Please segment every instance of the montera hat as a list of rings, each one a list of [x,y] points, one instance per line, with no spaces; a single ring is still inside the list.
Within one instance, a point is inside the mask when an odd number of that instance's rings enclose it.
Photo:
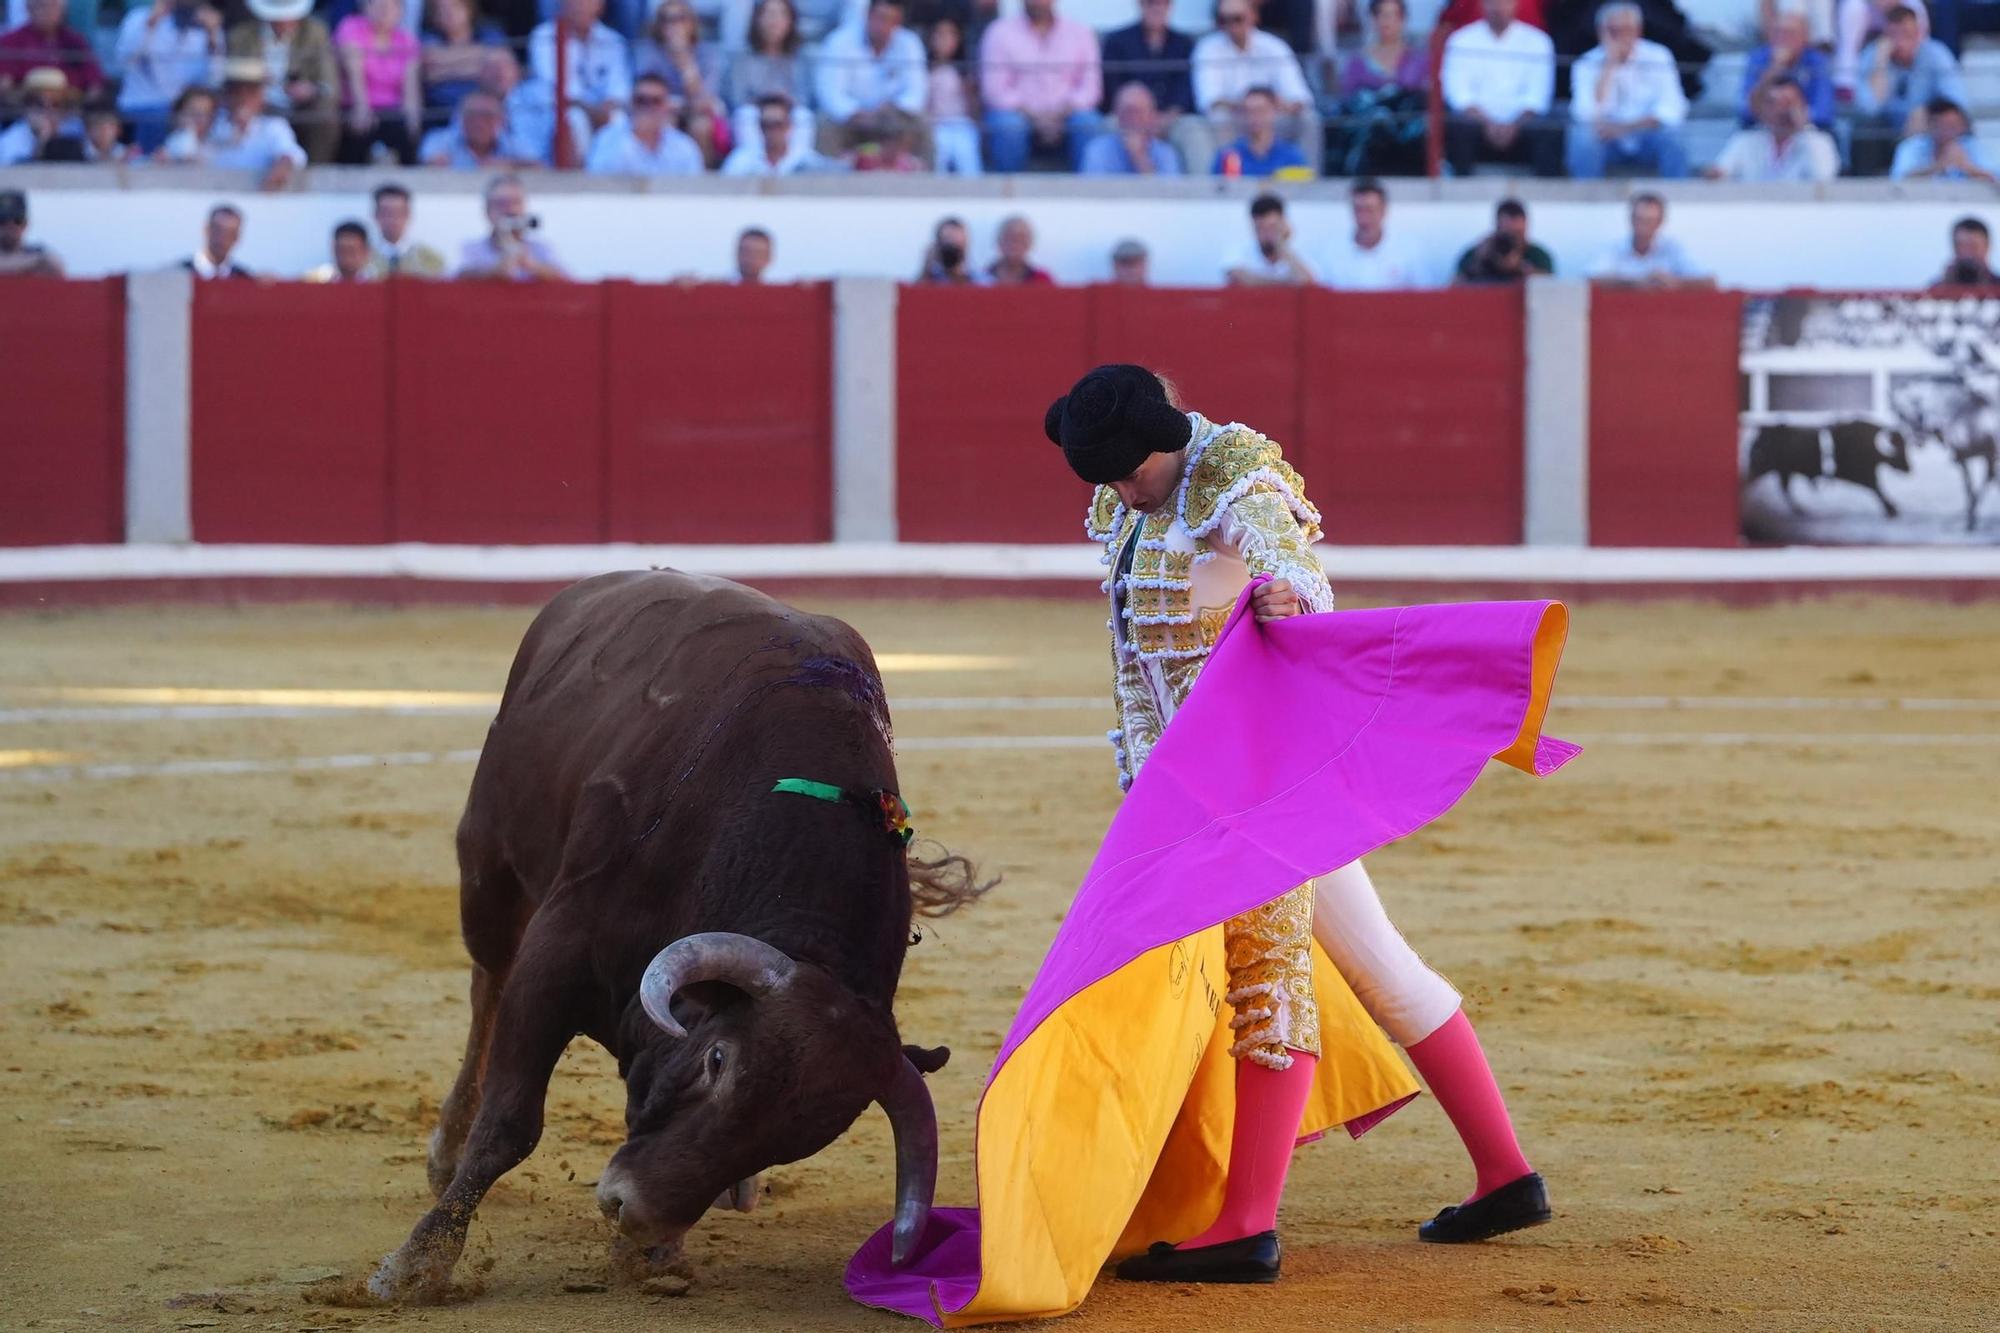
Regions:
[[[1188,417],[1169,401],[1159,377],[1140,365],[1107,363],[1085,374],[1067,395],[1053,401],[1045,415],[1045,434],[1061,448],[1074,473],[1087,482],[1103,486],[1126,478],[1154,453],[1172,453],[1187,446],[1192,433]]]

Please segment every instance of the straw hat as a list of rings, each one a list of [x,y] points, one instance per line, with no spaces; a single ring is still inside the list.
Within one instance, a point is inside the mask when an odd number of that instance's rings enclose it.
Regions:
[[[265,61],[261,57],[249,56],[245,57],[230,57],[223,62],[222,79],[223,84],[243,84],[262,85],[267,81],[268,71]]]
[[[258,19],[266,21],[280,21],[301,19],[312,10],[313,0],[247,0],[250,13]]]

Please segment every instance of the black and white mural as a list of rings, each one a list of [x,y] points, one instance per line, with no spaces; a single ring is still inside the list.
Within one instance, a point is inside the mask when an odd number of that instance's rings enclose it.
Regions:
[[[1879,297],[1787,296],[1746,301],[1741,346],[1742,398],[1740,421],[1741,525],[1745,539],[1758,544],[2000,544],[2000,482],[1995,482],[1996,440],[2000,440],[2000,299],[1892,295]]]

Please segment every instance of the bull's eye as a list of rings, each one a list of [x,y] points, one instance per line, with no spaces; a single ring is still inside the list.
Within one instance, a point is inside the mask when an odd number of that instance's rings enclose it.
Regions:
[[[711,1079],[719,1077],[723,1070],[725,1063],[725,1054],[723,1046],[717,1045],[710,1049],[707,1059],[707,1072]]]

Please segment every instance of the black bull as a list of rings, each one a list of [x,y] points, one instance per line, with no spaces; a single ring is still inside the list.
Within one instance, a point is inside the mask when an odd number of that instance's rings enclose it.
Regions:
[[[897,791],[886,704],[869,647],[843,622],[799,612],[727,581],[659,572],[608,575],[571,586],[540,613],[519,647],[458,828],[462,933],[473,962],[468,1047],[430,1146],[430,1181],[438,1202],[369,1282],[382,1300],[443,1297],[476,1206],[495,1181],[537,1146],[550,1074],[572,1037],[585,1034],[614,1054],[627,1088],[627,1137],[601,1176],[597,1200],[624,1235],[615,1248],[642,1271],[671,1259],[685,1233],[715,1201],[748,1207],[756,1172],[819,1152],[878,1101],[891,1117],[897,1148],[897,1254],[905,1256],[924,1225],[935,1177],[937,1124],[923,1077],[949,1053],[902,1046],[891,1008],[916,911],[947,912],[979,892],[963,859],[914,860],[874,793]],[[772,789],[786,777],[844,790],[847,801]]]
[[[1794,513],[1804,512],[1791,490],[1791,479],[1798,475],[1817,481],[1823,477],[1849,482],[1875,493],[1887,517],[1896,517],[1899,511],[1880,488],[1879,469],[1884,466],[1907,473],[1911,470],[1905,434],[1864,419],[1842,421],[1824,428],[1829,448],[1822,452],[1822,428],[1774,424],[1761,427],[1751,444],[1742,485],[1746,488],[1764,475],[1776,473],[1784,499]],[[1886,439],[1887,451],[1880,445]]]

